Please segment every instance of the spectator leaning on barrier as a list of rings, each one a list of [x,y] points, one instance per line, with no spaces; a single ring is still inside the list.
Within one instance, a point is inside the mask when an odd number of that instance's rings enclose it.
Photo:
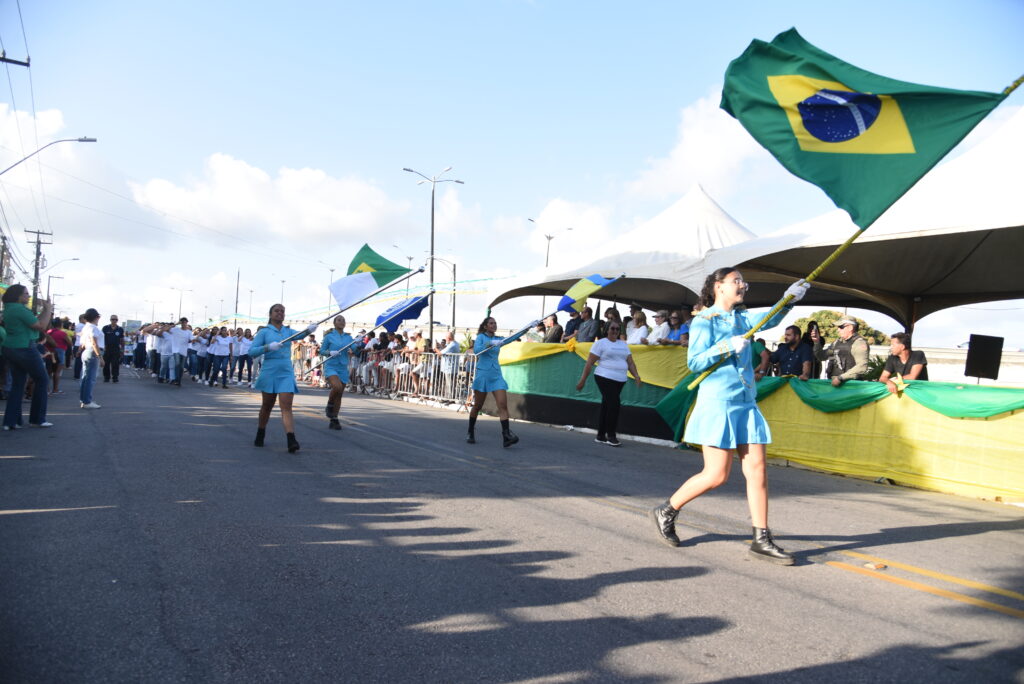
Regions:
[[[778,365],[778,371],[780,376],[792,375],[797,377],[801,380],[808,380],[811,374],[812,366],[812,352],[810,347],[801,341],[801,331],[798,326],[792,325],[787,327],[785,331],[784,344],[779,346],[775,351],[770,354],[770,362]]]
[[[543,342],[548,343],[557,343],[561,342],[563,334],[563,327],[558,323],[557,314],[553,314],[545,320],[546,326],[546,333]]]
[[[893,334],[890,338],[890,355],[887,360],[883,371],[878,382],[884,382],[891,393],[895,393],[898,389],[895,383],[890,378],[894,375],[899,374],[903,380],[928,380],[927,361],[924,352],[912,350],[911,337],[908,333],[899,332]]]
[[[647,337],[642,343],[652,345],[657,345],[661,344],[663,339],[667,338],[669,333],[668,313],[667,310],[660,310],[654,314],[655,326]]]
[[[598,323],[593,317],[593,311],[589,306],[582,309],[580,317],[580,323],[575,334],[576,340],[581,343],[592,342],[597,338],[598,332]]]
[[[823,344],[820,337],[815,344],[814,351],[815,357],[822,361],[829,361],[826,370],[826,375],[831,381],[833,386],[837,387],[848,380],[860,379],[868,371],[869,347],[868,342],[857,334],[858,323],[849,317],[838,320],[835,325],[839,332],[839,338],[826,349],[822,348]]]
[[[580,314],[574,310],[569,312],[570,318],[564,327],[564,332],[561,341],[566,342],[570,339],[575,337],[575,334],[581,322]]]

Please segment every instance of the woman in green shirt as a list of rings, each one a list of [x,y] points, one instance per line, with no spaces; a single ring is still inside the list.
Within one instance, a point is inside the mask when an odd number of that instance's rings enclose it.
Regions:
[[[52,427],[46,418],[49,383],[45,367],[36,345],[40,333],[46,330],[51,318],[51,303],[44,301],[39,318],[35,317],[27,306],[30,296],[26,287],[18,283],[9,287],[2,297],[4,308],[4,326],[7,334],[2,347],[3,356],[11,373],[11,388],[3,418],[3,430],[12,430],[22,425],[22,398],[24,394],[27,378],[31,377],[35,383],[30,409],[29,424],[38,427]]]

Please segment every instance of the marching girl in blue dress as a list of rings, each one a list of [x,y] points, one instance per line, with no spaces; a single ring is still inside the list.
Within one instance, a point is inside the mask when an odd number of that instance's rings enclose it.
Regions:
[[[343,315],[337,315],[333,321],[334,328],[323,337],[320,349],[320,355],[328,358],[324,364],[324,376],[330,387],[330,392],[326,408],[326,414],[330,421],[329,429],[342,430],[338,417],[345,387],[349,380],[349,363],[351,356],[362,348],[362,344],[356,342],[350,334],[344,332],[346,321]]]
[[[284,325],[285,307],[281,304],[275,304],[270,308],[268,325],[258,331],[249,350],[250,357],[264,356],[262,368],[253,387],[262,392],[262,404],[259,414],[258,428],[254,446],[264,447],[265,429],[275,403],[279,398],[282,419],[286,432],[289,453],[299,451],[299,444],[295,438],[292,408],[293,396],[298,390],[290,357],[292,341],[282,342],[295,334],[300,339],[316,331],[316,324],[311,324],[300,333]]]
[[[753,540],[749,550],[754,557],[785,565],[793,565],[793,557],[775,544],[767,525],[768,500],[767,496],[766,445],[771,442],[770,430],[757,406],[750,340],[742,336],[764,318],[747,313],[742,305],[748,286],[739,271],[731,267],[719,269],[706,278],[701,295],[702,309],[690,323],[690,340],[687,363],[693,373],[698,374],[710,369],[717,361],[724,361],[700,384],[695,406],[684,434],[683,441],[702,445],[704,469],[685,482],[663,505],[651,510],[650,515],[657,525],[660,540],[670,546],[679,546],[680,542],[675,532],[675,522],[679,509],[702,494],[723,484],[728,480],[734,454],[738,454],[746,481],[747,499],[753,526]],[[765,323],[765,329],[778,325],[796,302],[804,296],[809,286],[801,279],[785,292],[794,299]]]
[[[494,318],[486,317],[479,327],[473,350],[477,359],[477,363],[473,385],[474,403],[469,415],[469,425],[467,443],[475,444],[475,426],[478,415],[483,406],[488,393],[493,393],[501,424],[504,448],[518,443],[519,438],[510,431],[506,391],[508,387],[503,377],[498,359],[500,347],[517,339],[525,332],[536,327],[536,321],[518,334],[505,338],[496,337],[497,324]]]

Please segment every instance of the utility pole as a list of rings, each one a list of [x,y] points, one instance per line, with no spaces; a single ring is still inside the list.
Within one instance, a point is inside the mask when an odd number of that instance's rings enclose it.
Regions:
[[[236,274],[236,290],[234,312],[233,327],[237,329],[237,314],[239,306],[239,296],[240,274],[240,267],[239,267]]]
[[[0,282],[8,284],[7,274],[8,272],[8,252],[6,236],[0,235]]]
[[[42,256],[41,251],[41,246],[53,244],[50,242],[43,242],[43,237],[52,237],[52,232],[24,230],[27,234],[36,234],[35,243],[34,274],[33,279],[32,302],[32,313],[38,313],[37,297],[39,286],[39,275]]]

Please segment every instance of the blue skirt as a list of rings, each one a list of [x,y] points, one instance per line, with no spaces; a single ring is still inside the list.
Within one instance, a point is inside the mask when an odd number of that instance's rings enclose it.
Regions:
[[[501,390],[507,390],[508,387],[501,373],[500,369],[486,370],[480,370],[478,367],[474,380],[472,388],[474,391],[485,392],[491,392]]]
[[[324,365],[324,377],[337,376],[342,384],[348,384],[350,381],[349,367],[345,362],[337,360],[332,360],[325,364]]]
[[[734,449],[743,444],[771,444],[771,433],[767,423],[757,406],[756,402],[737,402],[703,398],[699,395],[686,427],[683,438],[683,442],[726,449]]]
[[[265,361],[254,384],[254,388],[262,392],[275,394],[286,393],[298,394],[298,389],[294,372],[290,364],[286,361],[282,364]],[[281,361],[277,358],[272,361]]]

